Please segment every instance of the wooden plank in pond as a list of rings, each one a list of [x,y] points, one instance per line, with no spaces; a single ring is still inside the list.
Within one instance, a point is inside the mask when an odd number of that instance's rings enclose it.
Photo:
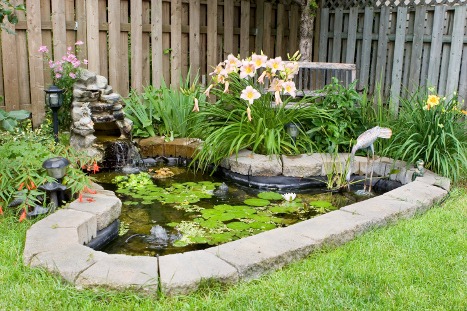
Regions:
[[[162,79],[163,71],[163,50],[162,35],[163,37],[162,28],[162,0],[151,0],[151,30],[152,52],[152,84],[156,87],[160,87]]]
[[[409,79],[408,84],[410,94],[419,87],[420,83],[420,72],[421,68],[422,56],[423,41],[425,21],[426,11],[426,6],[417,6],[415,13],[414,30],[414,34],[412,44],[412,53],[410,63],[410,68]]]
[[[171,86],[178,88],[180,83],[181,71],[181,13],[182,5],[181,0],[172,0],[171,5],[171,68]]]
[[[143,79],[142,78],[143,75],[142,70],[143,61],[142,50],[142,11],[142,0],[132,0],[130,9],[131,15],[130,19],[131,23],[131,36],[130,40],[131,48],[131,88],[141,92],[142,90]]]
[[[427,85],[434,87],[438,90],[438,81],[440,69],[440,56],[442,52],[444,23],[446,11],[446,6],[435,6],[434,16],[433,27],[431,39],[431,43],[429,63],[427,81]]]
[[[87,28],[86,32],[87,38],[88,69],[99,74],[100,74],[100,57],[99,34],[99,7],[98,2],[94,1],[86,1],[86,14],[87,18],[86,22]]]
[[[40,0],[29,0],[26,2],[27,20],[28,42],[29,64],[29,73],[31,92],[32,114],[33,127],[38,127],[42,122],[45,116],[44,90],[43,58],[41,54],[37,52],[42,43],[41,28],[41,19]]]
[[[395,42],[393,63],[391,93],[390,110],[393,115],[397,115],[399,110],[399,97],[401,92],[402,74],[403,63],[404,57],[405,35],[406,28],[407,22],[407,7],[398,7],[397,11],[396,32],[396,38]]]
[[[260,54],[262,50],[264,50],[263,46],[264,24],[264,0],[257,0],[256,3],[256,27],[255,46],[255,50],[257,54]],[[226,18],[226,16],[223,17]],[[226,1],[229,2],[231,1]]]
[[[244,58],[248,57],[250,53],[249,44],[249,40],[250,24],[249,26],[250,18],[250,2],[247,0],[242,0],[241,3],[241,15],[240,20],[241,24],[240,31],[240,54],[242,58]]]
[[[191,79],[193,80],[199,72],[200,66],[200,0],[191,0],[189,6],[189,23],[190,27],[189,42],[190,60],[191,74]]]
[[[359,89],[363,89],[364,87],[368,86],[370,69],[371,55],[372,37],[372,33],[374,10],[372,7],[365,7],[364,20],[363,38],[362,49],[362,54],[360,70]]]
[[[284,29],[285,25],[284,24],[285,8],[283,4],[279,3],[277,6],[277,23],[276,34],[275,47],[275,51],[274,56],[277,57],[282,56],[284,53],[283,49],[284,35]]]
[[[331,61],[336,63],[340,62],[341,54],[342,38],[343,16],[343,9],[338,7],[335,11],[333,40],[333,47]]]
[[[217,64],[216,52],[217,40],[217,17],[218,13],[217,6],[217,0],[208,0],[207,3],[207,71],[210,72],[214,69]]]
[[[462,60],[463,44],[464,31],[466,22],[466,15],[467,15],[465,6],[457,6],[454,10],[455,14],[454,15],[453,28],[452,32],[451,47],[449,58],[448,76],[447,79],[445,96],[451,97],[453,93],[457,90],[459,82],[460,66]]]
[[[358,12],[358,8],[353,6],[350,10],[349,15],[348,38],[347,36],[346,58],[346,63],[355,63],[356,38],[357,30]]]
[[[386,6],[382,6],[380,13],[380,21],[378,37],[378,45],[377,50],[375,74],[376,84],[380,84],[381,86],[384,81],[384,75],[386,67],[387,61],[387,48],[388,38],[389,16],[390,9]]]

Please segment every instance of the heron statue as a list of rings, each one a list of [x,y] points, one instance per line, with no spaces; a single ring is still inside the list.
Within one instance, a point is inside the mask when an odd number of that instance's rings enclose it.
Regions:
[[[374,160],[374,145],[373,145],[377,138],[381,138],[388,139],[392,136],[392,130],[389,128],[385,128],[377,126],[364,132],[360,135],[358,137],[355,144],[352,149],[351,154],[350,167],[347,174],[346,179],[349,183],[352,170],[355,154],[359,150],[367,149],[367,161],[365,175],[365,181],[367,178],[368,170],[369,154],[370,150],[372,154],[372,160],[370,170],[370,180],[368,193],[371,193],[372,187],[373,164]],[[366,182],[364,182],[364,186],[363,193],[366,193]]]

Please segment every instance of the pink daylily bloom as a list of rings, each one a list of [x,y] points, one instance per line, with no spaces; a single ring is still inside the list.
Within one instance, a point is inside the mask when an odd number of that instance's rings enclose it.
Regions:
[[[268,56],[260,54],[262,55],[253,54],[252,57],[252,61],[254,64],[256,69],[261,68],[266,66],[267,61],[267,57]]]
[[[253,62],[244,61],[243,65],[240,68],[240,78],[243,79],[249,76],[250,77],[254,77],[256,68]]]
[[[194,106],[192,111],[195,112],[199,112],[199,106],[198,99],[196,98],[194,98]]]
[[[249,85],[243,90],[242,91],[240,98],[246,100],[250,105],[253,104],[254,100],[259,98],[261,96],[259,92],[251,86]]]
[[[223,92],[226,93],[228,92],[229,88],[229,81],[226,81],[225,83],[225,87]]]
[[[296,95],[296,87],[294,82],[292,81],[289,81],[282,83],[282,87],[285,93],[291,95],[294,99]]]
[[[247,117],[249,122],[250,122],[252,121],[251,110],[249,106],[247,108]]]
[[[232,54],[229,54],[226,61],[225,60],[226,66],[231,66],[240,67],[242,64],[242,62]]]
[[[269,60],[266,65],[269,69],[270,68],[272,73],[275,73],[276,71],[280,71],[284,69],[284,62],[283,62],[281,57],[277,57],[273,59],[271,59]]]
[[[210,94],[210,92],[211,88],[212,90],[213,84],[209,85],[209,86],[204,92],[204,93],[208,98]]]

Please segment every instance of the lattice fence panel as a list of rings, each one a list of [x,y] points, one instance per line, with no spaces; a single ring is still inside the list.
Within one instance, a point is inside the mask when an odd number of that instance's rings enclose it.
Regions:
[[[467,4],[467,0],[323,0],[322,3],[322,7],[332,9],[339,8],[348,9],[354,7],[364,8],[365,7],[383,7],[381,6],[394,7],[404,6],[411,7],[421,5],[456,5]]]

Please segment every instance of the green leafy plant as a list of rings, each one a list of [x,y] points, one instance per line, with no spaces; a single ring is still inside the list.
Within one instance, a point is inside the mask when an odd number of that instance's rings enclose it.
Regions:
[[[0,28],[6,31],[11,34],[15,34],[14,30],[10,29],[4,21],[3,23],[3,21],[6,15],[7,19],[7,20],[10,24],[15,25],[18,23],[18,19],[16,13],[16,11],[25,11],[25,5],[23,4],[14,5],[8,0],[1,0],[0,5]]]
[[[81,60],[75,55],[79,52],[79,47],[84,43],[81,41],[77,41],[74,47],[67,47],[67,52],[60,60],[54,60],[50,54],[47,46],[40,46],[38,52],[42,53],[46,62],[47,62],[50,69],[50,72],[53,83],[55,85],[64,91],[63,96],[63,104],[62,109],[59,110],[59,116],[60,126],[68,131],[72,121],[70,112],[73,94],[73,85],[80,76],[81,72],[81,64],[86,64],[89,62],[85,59]]]
[[[160,121],[160,117],[155,114],[155,109],[151,102],[144,101],[143,96],[139,95],[135,90],[132,90],[128,98],[124,99],[125,105],[124,112],[125,110],[126,117],[132,120],[133,124],[132,135],[135,137],[151,137],[156,136],[154,126],[156,122]],[[144,92],[149,92],[147,87]]]
[[[327,111],[310,103],[310,97],[295,101],[295,87],[292,80],[298,69],[297,64],[293,62],[284,63],[280,58],[269,59],[264,55],[253,54],[250,58],[241,61],[231,55],[223,62],[219,64],[213,73],[213,83],[206,90],[206,94],[212,93],[219,99],[216,103],[200,110],[199,114],[202,121],[194,135],[204,139],[204,144],[195,157],[201,168],[205,168],[213,162],[216,166],[223,159],[237,153],[242,149],[249,149],[257,153],[273,156],[281,154],[296,154],[317,150],[314,142],[306,133],[312,124],[312,120],[324,122],[333,122]],[[287,132],[286,125],[292,123],[299,125],[299,134],[294,143]],[[266,81],[271,82],[268,86]]]
[[[2,129],[8,131],[14,131],[18,124],[18,121],[21,121],[29,118],[31,113],[25,110],[19,110],[7,112],[4,110],[0,109],[0,129]]]
[[[460,173],[467,168],[467,138],[464,117],[467,112],[461,109],[456,93],[448,98],[442,98],[425,89],[420,89],[406,99],[401,99],[402,105],[399,116],[394,127],[394,134],[390,144],[385,150],[386,155],[396,159],[404,160],[413,165],[419,159],[424,159],[426,168],[457,181],[460,177]]]

